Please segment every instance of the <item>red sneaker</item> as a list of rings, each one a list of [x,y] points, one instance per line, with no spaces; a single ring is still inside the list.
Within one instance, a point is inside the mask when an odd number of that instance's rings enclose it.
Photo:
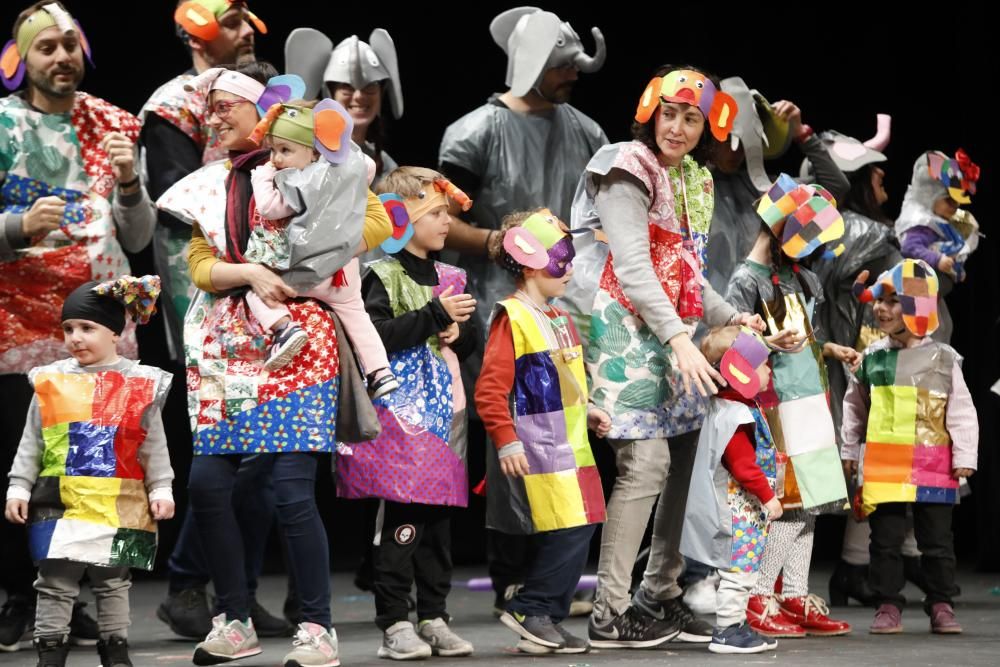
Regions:
[[[785,615],[778,606],[776,599],[772,596],[752,595],[749,600],[747,608],[747,620],[752,630],[769,637],[790,638],[800,638],[806,636],[806,631]]]
[[[944,602],[933,604],[930,616],[931,626],[931,631],[936,634],[959,634],[963,631],[961,626],[956,620],[952,606]]]
[[[851,632],[851,625],[845,621],[835,620],[828,617],[829,610],[824,600],[815,594],[810,594],[804,597],[790,598],[781,598],[779,602],[780,608],[788,618],[803,628],[807,634],[817,636],[834,636],[847,634]]]

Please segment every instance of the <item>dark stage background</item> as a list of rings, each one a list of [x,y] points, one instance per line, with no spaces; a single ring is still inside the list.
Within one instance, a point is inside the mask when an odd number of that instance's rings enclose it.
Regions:
[[[844,3],[718,4],[685,3],[627,4],[548,2],[544,6],[572,23],[592,54],[591,25],[600,26],[608,43],[608,60],[601,72],[581,76],[572,103],[599,121],[613,142],[625,139],[637,99],[655,67],[664,62],[697,64],[723,77],[739,75],[773,101],[789,98],[803,109],[803,119],[817,130],[834,129],[865,140],[874,133],[877,112],[893,115],[892,141],[887,150],[888,213],[895,218],[916,157],[924,150],[965,148],[983,171],[972,209],[987,235],[968,265],[969,278],[949,299],[955,323],[954,346],[966,357],[965,373],[981,418],[980,471],[970,480],[974,493],[956,510],[956,538],[960,559],[981,569],[1000,570],[1000,462],[996,450],[999,400],[988,388],[998,377],[998,269],[994,129],[996,65],[987,63],[988,40],[996,39],[976,9],[915,16],[916,8],[874,15],[871,3],[851,7]],[[286,3],[258,0],[250,5],[268,24],[270,34],[258,37],[258,57],[282,68],[284,39],[293,28],[310,25],[337,41],[355,32],[365,41],[373,27],[385,27],[397,43],[406,107],[404,118],[389,123],[388,150],[400,164],[434,165],[444,127],[503,88],[506,59],[488,33],[489,20],[513,3]],[[96,69],[88,68],[82,88],[136,113],[155,87],[191,65],[173,30],[173,0],[107,1],[68,0],[66,4],[80,21],[93,46]],[[319,498],[338,567],[352,567],[362,550],[362,512],[359,504],[335,500],[328,472],[320,481]],[[181,500],[190,456],[182,383],[177,383],[166,419]],[[483,561],[482,505],[475,499],[471,510],[455,513],[454,550],[458,564]],[[817,539],[817,560],[838,558],[842,518],[823,517]],[[144,362],[168,367],[160,323],[141,328],[140,346]],[[27,2],[2,0],[0,24],[6,32]],[[169,554],[179,523],[176,519],[161,526],[161,561]],[[607,446],[596,446],[607,484],[614,474]],[[477,483],[483,467],[483,451],[472,450],[470,477]],[[132,259],[135,272],[152,272],[149,250]],[[800,156],[793,149],[779,167],[797,174]],[[275,546],[270,567],[281,567]]]

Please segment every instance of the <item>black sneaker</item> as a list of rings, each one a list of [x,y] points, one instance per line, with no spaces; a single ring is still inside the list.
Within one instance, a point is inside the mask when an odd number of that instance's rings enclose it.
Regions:
[[[654,619],[670,621],[677,626],[680,631],[676,637],[677,641],[693,643],[707,643],[713,640],[713,625],[697,617],[690,609],[680,596],[669,600],[661,601],[653,599],[647,596],[644,589],[640,587],[633,596],[632,604]]]
[[[742,654],[757,653],[776,649],[777,641],[759,634],[750,628],[745,620],[742,624],[735,624],[727,627],[714,630],[711,642],[708,647],[711,652],[723,654]]]
[[[554,649],[560,649],[565,647],[565,640],[549,616],[526,616],[514,611],[506,611],[500,617],[501,622],[523,638],[542,646]]]
[[[289,363],[308,342],[308,334],[297,324],[292,322],[276,333],[264,365],[266,370],[273,371],[280,369]]]
[[[39,657],[37,667],[65,667],[69,649],[68,641],[66,637],[39,637],[33,642]]]
[[[168,597],[158,608],[156,614],[159,619],[168,625],[173,632],[182,637],[201,640],[212,630],[212,617],[208,602],[208,598],[204,589],[197,588],[183,590]]]
[[[372,373],[367,376],[368,393],[371,399],[377,399],[386,395],[398,389],[400,385],[396,377],[386,368]]]
[[[87,603],[78,601],[74,603],[70,622],[69,642],[71,645],[86,646],[93,646],[97,644],[100,637],[99,629],[96,620],[89,615],[85,610]]]
[[[677,636],[679,629],[674,620],[670,618],[659,620],[645,613],[635,606],[631,606],[622,614],[603,624],[599,624],[592,615],[588,627],[588,633],[591,645],[598,648],[648,648],[661,645]]]
[[[586,653],[590,651],[590,642],[583,638],[578,637],[569,632],[560,622],[553,625],[556,630],[563,638],[565,642],[565,646],[559,649],[555,649],[555,653],[562,654],[575,654]]]
[[[133,663],[130,659],[128,652],[128,643],[125,638],[113,634],[107,641],[101,640],[97,641],[97,650],[101,660],[101,667],[133,667]]]
[[[283,618],[276,617],[263,608],[255,598],[252,598],[250,606],[250,615],[258,637],[291,637],[294,633],[294,627]]]
[[[18,650],[22,642],[30,642],[35,612],[34,602],[33,598],[19,595],[9,596],[0,610],[0,651],[11,652]]]

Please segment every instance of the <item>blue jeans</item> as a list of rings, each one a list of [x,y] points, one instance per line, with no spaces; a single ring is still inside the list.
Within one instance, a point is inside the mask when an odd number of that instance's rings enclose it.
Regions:
[[[294,576],[304,621],[315,623],[327,628],[331,626],[329,549],[326,533],[315,500],[315,484],[317,464],[320,455],[311,453],[257,454],[270,460],[278,520],[284,530],[290,559],[290,573]],[[249,592],[244,542],[233,500],[241,455],[201,455],[193,459],[189,483],[191,506],[217,597],[216,609],[231,619],[249,619]]]
[[[529,536],[533,554],[527,568],[524,586],[507,605],[507,609],[528,616],[550,616],[554,622],[560,622],[567,617],[573,596],[586,564],[590,543],[596,529],[595,524],[539,533]]]

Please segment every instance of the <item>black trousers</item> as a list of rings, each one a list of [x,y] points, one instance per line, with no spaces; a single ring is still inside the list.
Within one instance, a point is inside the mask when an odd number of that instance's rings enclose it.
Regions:
[[[408,597],[412,586],[416,583],[418,620],[449,619],[446,609],[446,599],[451,587],[452,564],[451,553],[450,521],[452,509],[448,507],[417,504],[406,504],[384,501],[381,516],[380,544],[374,549],[374,591],[376,606],[376,625],[383,630],[398,622],[408,619]]]
[[[524,585],[530,563],[534,555],[535,545],[528,535],[520,535],[510,534],[487,528],[487,553],[488,569],[492,582],[492,586],[497,596],[502,597],[509,585]]]
[[[539,533],[527,537],[533,546],[533,556],[528,565],[524,586],[507,605],[507,610],[517,612],[526,616],[550,616],[554,622],[560,622],[567,617],[573,596],[586,564],[590,543],[596,529],[596,524]]]
[[[927,593],[924,603],[925,611],[929,611],[933,604],[944,602],[950,604],[958,591],[955,581],[956,562],[951,528],[953,505],[929,503],[880,503],[869,517],[871,530],[869,583],[879,604],[892,604],[901,610],[906,602],[901,593],[905,583],[901,546],[904,540],[907,522],[906,517],[907,504],[912,508],[916,541],[921,554],[921,568],[926,579]]]
[[[8,486],[8,477],[24,428],[33,392],[26,375],[18,374],[0,375],[0,481],[0,498],[5,499]],[[36,597],[32,586],[35,578],[35,570],[30,558],[26,527],[0,520],[0,586],[9,595],[23,595],[33,603]]]

